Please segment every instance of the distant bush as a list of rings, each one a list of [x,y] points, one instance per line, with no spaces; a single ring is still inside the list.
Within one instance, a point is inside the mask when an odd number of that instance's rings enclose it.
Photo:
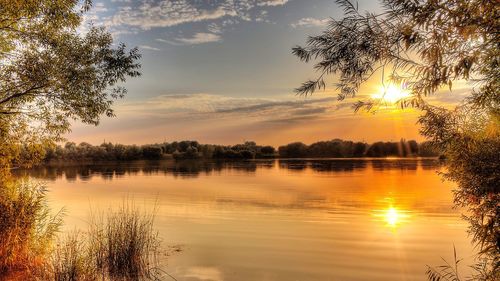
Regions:
[[[260,150],[260,154],[264,156],[273,156],[275,153],[275,148],[271,146],[263,146]]]
[[[145,159],[154,160],[160,159],[162,156],[162,151],[161,147],[149,145],[147,145],[142,147],[142,152],[143,156]]]
[[[241,150],[239,153],[240,157],[244,159],[253,159],[255,157],[255,153],[249,150]]]
[[[172,154],[174,159],[179,159],[177,160],[184,159],[196,159],[200,158],[200,154],[197,147],[189,146],[182,152],[176,151]]]
[[[308,146],[303,143],[299,142],[295,142],[289,144],[285,146],[280,146],[278,150],[279,150],[279,153],[280,157],[293,158],[307,157],[308,155]]]

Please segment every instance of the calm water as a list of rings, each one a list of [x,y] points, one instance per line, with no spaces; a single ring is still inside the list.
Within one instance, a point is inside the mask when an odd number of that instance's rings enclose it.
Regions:
[[[50,203],[54,209],[66,208],[66,229],[84,228],[91,208],[105,210],[111,206],[121,204],[125,198],[133,198],[137,206],[148,209],[157,201],[158,209],[156,224],[166,247],[180,247],[181,251],[171,255],[163,263],[164,269],[179,280],[424,280],[425,264],[438,265],[443,264],[441,257],[452,261],[454,244],[466,270],[473,251],[466,233],[467,223],[460,218],[460,211],[452,208],[452,184],[443,182],[436,171],[442,169],[435,160],[268,160],[251,162],[214,163],[161,161],[75,167],[40,168],[27,172],[31,177],[47,181],[50,191]]]

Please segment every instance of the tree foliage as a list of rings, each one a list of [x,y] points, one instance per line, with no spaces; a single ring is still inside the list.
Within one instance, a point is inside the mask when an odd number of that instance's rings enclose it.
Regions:
[[[481,257],[486,259],[489,272],[482,275],[486,280],[497,280],[500,269],[500,166],[500,95],[499,91],[500,71],[500,42],[499,38],[500,20],[498,0],[382,0],[383,11],[377,14],[360,12],[356,4],[348,0],[337,0],[338,4],[344,9],[345,16],[339,20],[332,19],[327,29],[321,35],[309,37],[306,46],[293,47],[293,54],[306,63],[315,60],[314,68],[319,72],[318,78],[304,83],[295,91],[300,94],[307,95],[326,87],[325,78],[330,75],[338,75],[336,86],[340,100],[355,96],[361,85],[375,74],[382,73],[382,81],[388,80],[405,88],[412,94],[398,102],[402,108],[413,107],[423,110],[419,120],[422,134],[446,153],[449,165],[446,177],[458,183],[455,199],[457,204],[468,207],[472,233],[480,249]],[[440,106],[430,103],[428,97],[439,93],[446,89],[452,91],[457,83],[465,81],[469,86],[468,95],[454,108]],[[378,103],[374,100],[360,100],[354,104],[354,109],[376,110]]]
[[[406,141],[402,139],[398,142],[377,142],[370,144],[362,142],[357,142],[336,139],[329,141],[321,141],[313,143],[309,146],[300,142],[295,142],[279,147],[279,156],[285,158],[348,158],[371,157],[433,157],[440,156],[439,151],[428,142],[417,143],[415,140]]]
[[[36,1],[0,0],[0,155],[5,162],[7,158],[19,156],[16,146],[46,143],[61,139],[61,135],[69,131],[70,120],[76,120],[89,124],[97,125],[101,115],[113,116],[112,104],[114,100],[123,96],[126,92],[125,88],[118,85],[128,77],[134,77],[140,74],[138,70],[140,66],[137,61],[140,57],[137,48],[129,50],[122,43],[114,48],[112,36],[105,29],[91,26],[84,32],[81,26],[84,14],[90,7],[90,1],[68,0],[46,0]]]

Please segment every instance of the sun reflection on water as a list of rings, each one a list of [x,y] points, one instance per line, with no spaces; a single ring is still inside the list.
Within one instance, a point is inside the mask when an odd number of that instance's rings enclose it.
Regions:
[[[389,225],[393,227],[397,225],[400,221],[400,213],[397,211],[398,210],[392,207],[391,207],[386,211],[385,216],[385,220],[388,224]]]
[[[374,216],[378,218],[377,220],[385,223],[386,226],[390,228],[394,229],[401,225],[403,223],[407,222],[410,216],[408,211],[397,208],[392,205],[391,204],[388,208],[380,210],[376,210]]]

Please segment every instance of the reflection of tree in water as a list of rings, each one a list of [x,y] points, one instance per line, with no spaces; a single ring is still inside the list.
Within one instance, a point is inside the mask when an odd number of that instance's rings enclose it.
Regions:
[[[349,172],[366,169],[371,166],[376,170],[416,170],[418,166],[427,169],[435,169],[439,162],[434,160],[353,160],[311,160],[298,159],[296,160],[276,160],[238,161],[206,161],[194,160],[172,161],[146,161],[124,162],[112,162],[89,165],[80,165],[66,166],[62,165],[52,166],[42,166],[26,170],[16,170],[15,175],[50,180],[55,180],[63,177],[69,181],[79,180],[84,181],[90,180],[94,177],[99,177],[105,180],[110,180],[127,176],[133,176],[141,174],[148,175],[157,175],[162,174],[166,176],[170,175],[183,178],[195,178],[201,174],[208,175],[224,171],[254,174],[259,169],[270,169],[277,166],[281,169],[296,171],[310,170],[320,173],[328,173]]]
[[[415,161],[416,160],[400,159],[393,159],[389,160],[372,160],[371,162],[374,170],[387,170],[391,169],[408,170],[417,170],[418,166],[425,170],[429,170],[436,169],[436,167],[442,164],[439,160],[433,159],[423,159]]]
[[[91,180],[93,177],[98,176],[105,180],[109,180],[126,176],[133,176],[141,173],[145,175],[159,175],[157,174],[172,175],[175,177],[189,178],[196,177],[201,174],[209,175],[215,172],[219,172],[223,170],[253,173],[259,168],[268,168],[274,166],[273,160],[251,161],[211,161],[186,160],[182,161],[146,161],[124,162],[112,162],[88,165],[69,165],[40,166],[27,170],[22,169],[14,171],[16,176],[26,176],[50,180],[55,180],[63,177],[69,181],[73,181],[77,180],[86,181]]]
[[[316,172],[349,172],[366,169],[371,166],[375,170],[381,171],[384,170],[406,170],[415,171],[419,167],[426,170],[435,169],[443,163],[433,159],[353,159],[320,160],[316,159],[313,160],[309,159],[294,159],[288,160],[279,160],[279,167],[285,169],[297,171],[302,171],[308,169],[310,169]]]
[[[367,162],[364,160],[316,160],[296,159],[290,160],[279,160],[279,167],[283,169],[293,170],[300,171],[308,169],[318,172],[347,172],[357,170],[362,170],[366,168]]]

